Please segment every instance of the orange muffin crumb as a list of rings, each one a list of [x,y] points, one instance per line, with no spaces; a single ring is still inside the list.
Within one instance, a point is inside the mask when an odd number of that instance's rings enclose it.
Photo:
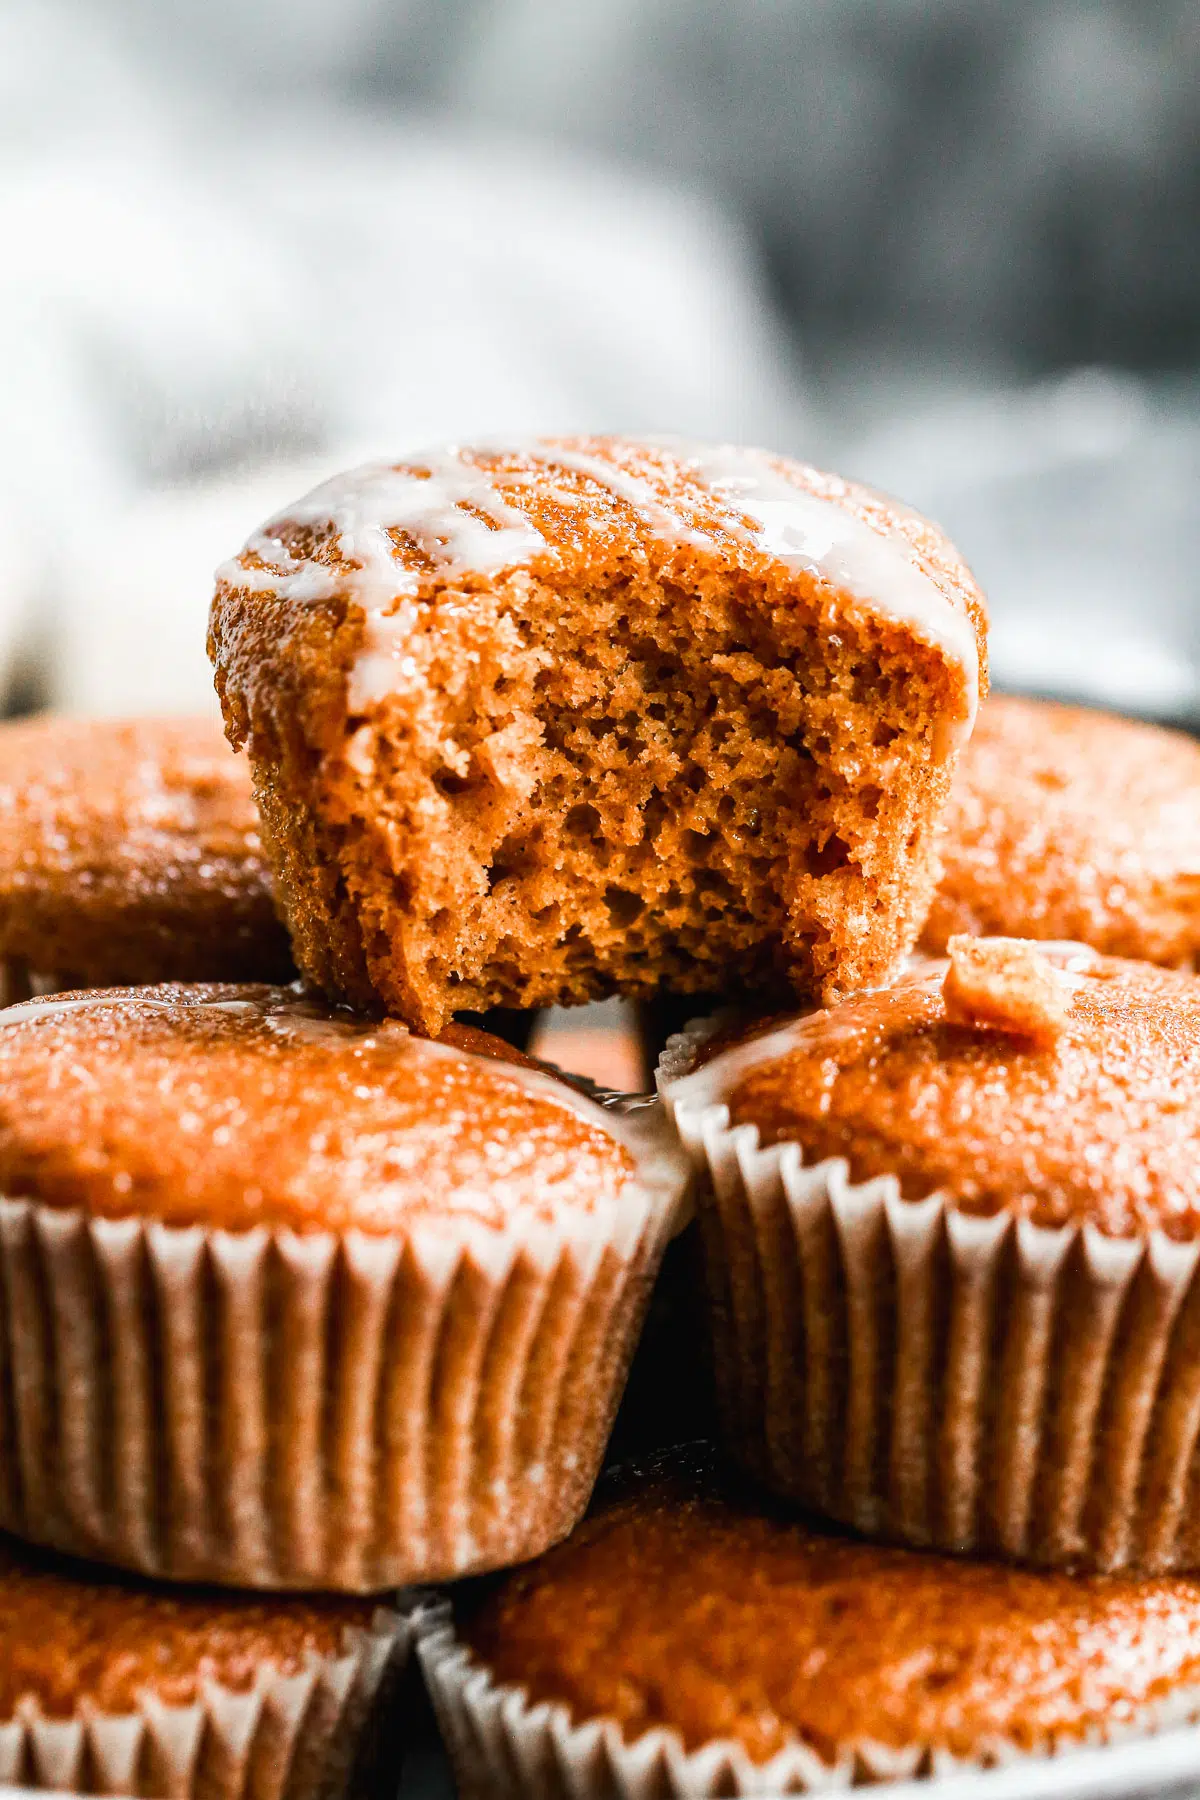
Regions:
[[[285,1676],[302,1673],[314,1658],[340,1655],[347,1629],[368,1629],[379,1602],[346,1596],[270,1598],[224,1590],[163,1588],[108,1570],[59,1558],[0,1536],[0,1720],[11,1720],[21,1702],[35,1701],[46,1718],[70,1719],[93,1708],[108,1715],[139,1712],[148,1693],[168,1707],[192,1704],[210,1680],[236,1691],[250,1689],[267,1664]]]
[[[980,939],[958,934],[949,941],[949,964],[941,987],[946,1017],[953,1024],[995,1028],[1050,1045],[1063,1029],[1071,1009],[1073,990],[1032,942],[1001,938]]]
[[[343,476],[281,512],[221,571],[211,616],[210,651],[231,740],[248,745],[269,852],[301,967],[325,991],[363,1009],[383,1008],[434,1034],[452,1012],[727,987],[836,996],[885,979],[913,942],[933,891],[933,830],[986,673],[983,600],[953,548],[928,521],[869,491],[786,459],[726,448],[587,437],[438,450]]]

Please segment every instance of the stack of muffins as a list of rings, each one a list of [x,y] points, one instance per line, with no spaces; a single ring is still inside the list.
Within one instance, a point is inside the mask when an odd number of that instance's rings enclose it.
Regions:
[[[219,574],[209,642],[227,729],[250,773],[200,724],[10,725],[0,739],[0,947],[10,1004],[0,1022],[0,1474],[0,1777],[81,1791],[309,1795],[344,1792],[414,1639],[463,1794],[595,1797],[779,1792],[994,1762],[1200,1717],[1200,1324],[1200,1077],[1200,750],[1165,733],[1024,702],[986,704],[985,608],[968,571],[934,526],[865,489],[755,451],[592,438],[449,449],[339,477],[270,521]],[[658,1099],[593,1096],[462,1017],[617,994],[719,997],[662,1056]],[[665,1248],[681,1229],[698,1235],[719,1444],[669,1447],[690,1407],[677,1354],[656,1361],[664,1450],[595,1482]],[[395,1589],[447,1582],[450,1595],[412,1607]]]

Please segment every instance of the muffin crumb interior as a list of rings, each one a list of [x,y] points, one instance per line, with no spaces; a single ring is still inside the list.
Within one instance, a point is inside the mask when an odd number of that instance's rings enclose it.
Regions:
[[[1073,1002],[1073,986],[1039,951],[1035,943],[1019,939],[1002,938],[982,939],[963,934],[952,937],[948,945],[949,961],[942,989],[947,1021],[957,1024],[995,1029],[1050,1046],[1064,1030]]]

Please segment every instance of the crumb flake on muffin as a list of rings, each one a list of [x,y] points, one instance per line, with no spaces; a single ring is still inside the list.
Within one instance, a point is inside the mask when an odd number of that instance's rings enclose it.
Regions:
[[[48,716],[0,724],[0,959],[6,1003],[54,989],[177,980],[288,980],[293,970],[286,931],[277,915],[246,760],[231,754],[217,721],[203,718],[81,719]]]
[[[891,1174],[910,1198],[946,1191],[960,1208],[982,1215],[1008,1211],[1044,1228],[1089,1223],[1114,1238],[1158,1229],[1183,1240],[1200,1236],[1200,977],[1091,953],[1085,946],[1036,945],[1029,954],[1055,981],[1053,1007],[1068,1009],[1050,1030],[1039,1030],[1039,1001],[1012,995],[1026,957],[1007,942],[1002,949],[960,947],[958,959],[1003,969],[1007,995],[989,1004],[1022,1013],[1022,1029],[996,1030],[996,1017],[962,1016],[955,996],[970,980],[976,1009],[988,1011],[982,983],[938,959],[893,986],[802,1020],[775,1055],[756,1056],[728,1092],[730,1123],[755,1125],[762,1145],[796,1141],[810,1163],[843,1156],[855,1183]],[[707,1065],[709,1081],[720,1079],[717,1059]]]
[[[430,452],[342,476],[280,513],[219,574],[209,646],[231,739],[248,745],[269,849],[301,966],[326,991],[436,1032],[452,1010],[581,1001],[615,991],[706,990],[725,983],[835,995],[885,977],[917,933],[934,882],[932,831],[985,680],[983,601],[952,546],[924,519],[862,488],[760,451],[612,439],[551,439]]]
[[[1195,1403],[1200,1281],[1200,976],[1101,955],[1082,945],[966,939],[949,960],[922,961],[892,985],[832,1009],[677,1040],[661,1066],[661,1091],[700,1176],[697,1199],[722,1434],[738,1458],[768,1486],[859,1530],[889,1539],[1079,1568],[1200,1569],[1200,1412]]]
[[[1047,1045],[1052,1044],[1065,1027],[1072,1006],[1074,985],[1034,943],[1018,939],[993,938],[983,939],[957,934],[947,944],[949,963],[941,986],[947,1022],[968,1027],[990,1027]]]

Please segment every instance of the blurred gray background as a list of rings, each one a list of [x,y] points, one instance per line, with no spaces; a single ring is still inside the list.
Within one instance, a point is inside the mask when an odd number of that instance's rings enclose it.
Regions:
[[[106,712],[212,705],[202,637],[212,568],[260,517],[337,464],[479,430],[659,429],[757,441],[859,474],[929,510],[949,528],[992,597],[994,674],[1010,688],[1088,696],[1148,716],[1200,723],[1200,383],[1200,7],[1188,0],[315,0],[0,0],[0,672],[8,707],[46,702]]]

